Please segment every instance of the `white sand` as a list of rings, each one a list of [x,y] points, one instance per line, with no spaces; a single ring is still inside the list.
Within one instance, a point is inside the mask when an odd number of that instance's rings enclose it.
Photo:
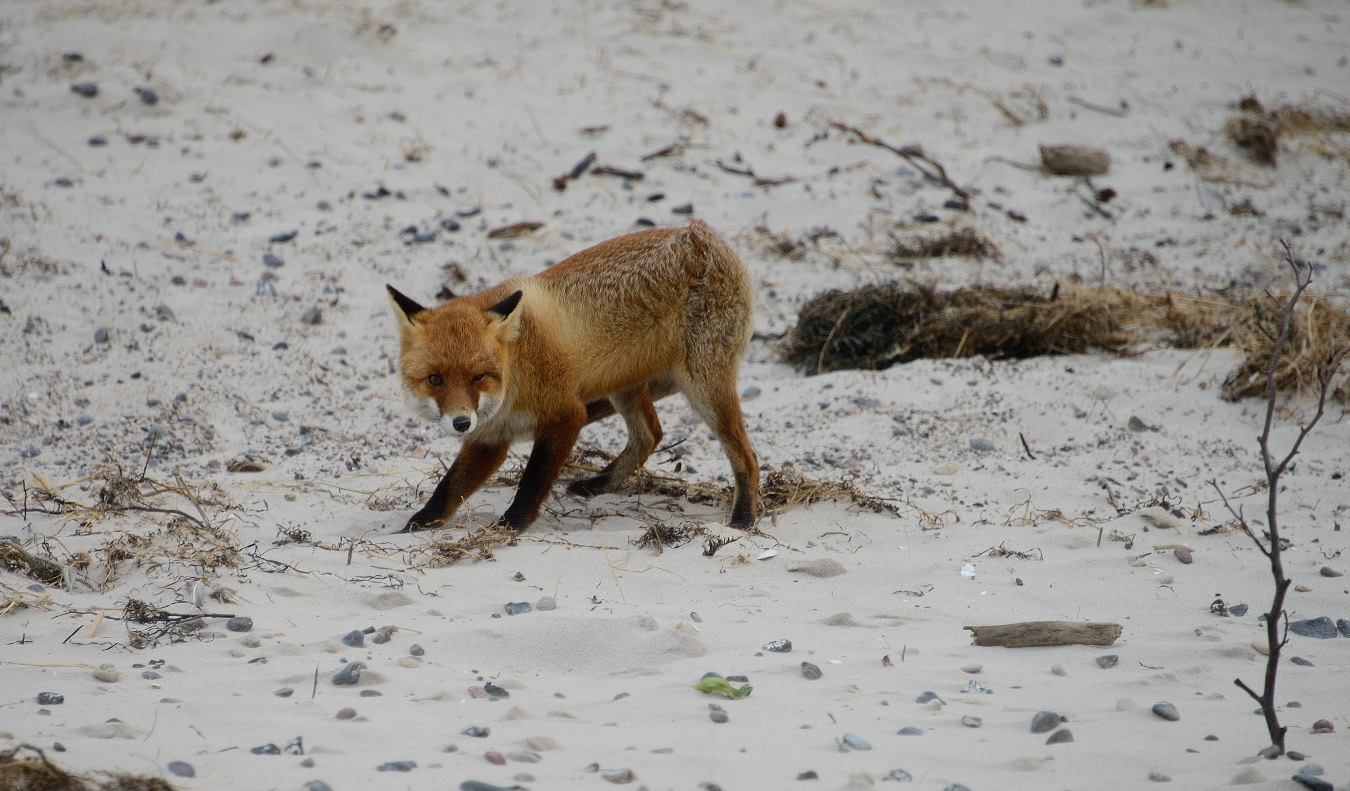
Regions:
[[[1342,2],[1151,2],[781,3],[391,4],[253,2],[102,4],[27,1],[0,6],[0,339],[8,375],[0,386],[0,482],[16,503],[0,530],[63,561],[91,553],[71,587],[30,590],[32,579],[0,571],[12,608],[0,618],[0,746],[32,743],[66,768],[164,776],[182,788],[455,788],[464,779],[539,789],[608,787],[586,767],[632,771],[634,789],[784,788],[811,769],[803,788],[869,788],[901,768],[922,788],[1143,788],[1160,772],[1177,788],[1289,788],[1301,762],[1255,758],[1269,737],[1234,677],[1258,686],[1265,662],[1252,648],[1271,589],[1263,557],[1229,522],[1210,479],[1255,519],[1265,504],[1255,442],[1265,404],[1223,402],[1218,391],[1237,357],[1151,348],[1132,358],[1101,354],[1013,362],[931,361],[803,379],[758,339],[742,372],[748,428],[764,462],[854,484],[899,506],[898,517],[824,504],[792,510],[709,559],[695,542],[660,554],[633,546],[645,519],[718,525],[722,509],[649,495],[577,501],[557,492],[524,540],[486,562],[429,568],[424,551],[438,534],[395,535],[457,446],[407,419],[390,363],[397,346],[382,284],[428,301],[443,284],[463,294],[635,228],[637,218],[682,225],[681,203],[729,237],[757,278],[756,330],[780,334],[810,294],[894,278],[1046,287],[1064,280],[1183,290],[1288,283],[1278,238],[1321,267],[1315,290],[1344,297],[1350,287],[1346,137],[1286,139],[1275,170],[1249,163],[1221,132],[1240,96],[1345,108],[1350,12]],[[1293,617],[1350,618],[1346,579],[1318,576],[1322,565],[1346,572],[1350,421],[1336,404],[1307,442],[1281,493]],[[1291,749],[1322,765],[1337,788],[1350,781],[1350,640],[1292,637],[1277,689]],[[149,478],[203,492],[202,513],[243,565],[203,570],[204,536],[168,530],[168,514],[106,515],[87,524],[31,506],[42,481],[73,502],[93,504],[109,463],[138,475],[156,429]],[[234,591],[234,604],[205,599],[205,611],[251,616],[251,634],[227,633],[218,619],[191,639],[134,650],[118,614],[129,598],[187,613],[196,581]],[[882,252],[921,211],[977,227],[1002,249],[998,260],[942,259],[901,271]],[[1120,622],[1125,631],[1114,647],[974,648],[962,625],[1057,619]],[[659,406],[668,441],[688,439],[647,466],[705,482],[728,472],[719,447],[675,398]],[[977,195],[969,216],[941,207],[951,192],[923,181],[897,156],[827,129],[830,119],[857,125],[896,145],[916,144]],[[1114,156],[1110,173],[1087,184],[1028,171],[1040,143],[1099,144]],[[1167,145],[1178,138],[1227,159],[1226,181],[1201,181]],[[550,183],[593,149],[600,164],[644,171],[642,182],[586,174],[559,193]],[[705,671],[749,676],[753,695],[726,701],[689,689]],[[1062,713],[1075,740],[1051,745],[1028,729],[1037,710]],[[795,240],[829,229],[795,261],[772,253],[760,225]],[[390,643],[353,650],[337,642],[349,629],[397,625]],[[513,494],[499,485],[475,497],[469,523],[486,525]],[[475,207],[460,231],[410,246],[408,234]],[[489,243],[485,230],[525,219],[546,224],[535,236]],[[1149,528],[1137,510],[1160,500],[1183,515],[1176,528]],[[582,447],[616,451],[623,430],[605,423],[583,433]],[[1300,403],[1281,415],[1275,445],[1285,449],[1310,411]],[[821,579],[788,570],[822,558],[840,561],[847,573]],[[558,609],[506,617],[503,604],[555,596]],[[367,663],[358,688],[330,684],[344,659]],[[250,749],[299,737],[306,755],[255,756]],[[541,760],[491,765],[484,753],[534,750]],[[1214,598],[1251,606],[1245,618],[1210,615]],[[765,188],[718,163],[796,182]],[[1105,186],[1118,193],[1100,217],[1083,200]],[[488,679],[510,690],[504,702],[470,697]],[[200,516],[189,501],[168,493],[145,501]],[[230,474],[224,463],[250,455],[267,469]],[[281,530],[309,532],[315,544],[276,544]],[[846,732],[871,742],[871,751],[839,750]],[[1177,705],[1177,723],[1149,712],[1159,700]],[[376,772],[387,761],[415,761],[409,774]],[[91,675],[104,662],[124,673],[115,683]],[[778,637],[793,641],[789,655],[760,651]],[[37,706],[40,691],[63,693],[63,705]],[[171,776],[171,761],[191,764],[195,778]],[[713,724],[707,704],[720,703],[730,722]],[[1261,216],[1225,211],[1248,198]],[[641,159],[681,140],[676,156]],[[1162,546],[1191,548],[1190,566]],[[946,705],[914,703],[927,690]],[[1325,717],[1335,733],[1308,734]]]

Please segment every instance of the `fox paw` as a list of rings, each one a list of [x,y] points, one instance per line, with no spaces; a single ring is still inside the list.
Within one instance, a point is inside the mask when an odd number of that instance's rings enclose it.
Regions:
[[[590,478],[576,481],[567,486],[567,492],[575,496],[584,497],[592,497],[606,491],[609,481],[608,476],[597,476]]]

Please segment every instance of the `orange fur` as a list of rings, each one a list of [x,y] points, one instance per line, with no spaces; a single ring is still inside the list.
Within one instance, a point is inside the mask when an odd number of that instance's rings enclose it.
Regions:
[[[739,528],[753,527],[758,503],[758,464],[745,430],[736,389],[736,374],[752,333],[752,288],[747,270],[724,240],[700,221],[683,228],[642,231],[607,241],[569,257],[534,277],[512,279],[481,293],[426,309],[389,287],[399,324],[405,397],[416,414],[465,440],[461,452],[425,507],[410,519],[406,530],[442,524],[501,464],[512,441],[533,440],[534,444],[518,493],[500,521],[517,531],[531,525],[585,423],[616,412],[624,418],[630,438],[623,452],[597,476],[571,485],[570,492],[586,495],[612,490],[644,463],[663,435],[652,402],[676,391],[684,392],[694,410],[711,426],[726,450],[736,485],[730,524]]]

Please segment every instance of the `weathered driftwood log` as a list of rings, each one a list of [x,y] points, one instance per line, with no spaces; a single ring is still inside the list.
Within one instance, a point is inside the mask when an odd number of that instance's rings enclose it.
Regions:
[[[972,632],[973,644],[979,646],[1027,647],[1079,644],[1108,646],[1114,643],[1123,630],[1121,624],[1062,621],[1034,621],[1009,624],[962,627]]]
[[[1044,171],[1055,175],[1082,176],[1102,175],[1108,172],[1111,160],[1109,152],[1100,148],[1072,145],[1040,145],[1040,152]]]

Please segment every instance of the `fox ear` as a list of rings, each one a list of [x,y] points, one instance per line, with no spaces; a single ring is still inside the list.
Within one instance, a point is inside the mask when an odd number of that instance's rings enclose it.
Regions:
[[[523,295],[523,291],[517,290],[512,294],[486,310],[487,312],[495,314],[502,319],[509,317],[518,305]]]
[[[418,314],[424,311],[424,307],[400,292],[390,285],[386,284],[386,289],[397,312],[406,322],[411,323],[412,319]]]

